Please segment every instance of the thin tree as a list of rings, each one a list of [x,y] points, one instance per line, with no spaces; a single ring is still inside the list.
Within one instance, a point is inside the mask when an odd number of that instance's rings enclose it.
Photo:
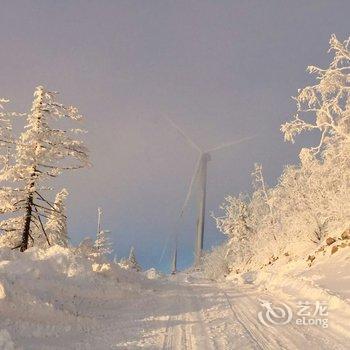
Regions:
[[[94,245],[97,257],[102,258],[102,257],[106,257],[112,253],[113,252],[112,243],[109,237],[109,232],[111,231],[106,230],[102,230],[102,215],[103,213],[102,208],[98,207],[98,215],[97,234],[96,239]]]
[[[261,164],[255,163],[254,166],[254,171],[252,172],[253,180],[253,184],[257,192],[256,193],[260,192],[260,193],[268,207],[269,212],[270,216],[271,230],[274,240],[278,240],[277,239],[273,231],[274,227],[276,224],[274,209],[272,203],[271,199],[267,190],[263,174],[263,169]]]
[[[135,249],[132,245],[131,247],[128,259],[128,264],[129,268],[134,269],[137,271],[141,271],[141,267],[138,262],[136,258]]]
[[[98,257],[106,257],[112,253],[113,251],[112,244],[110,240],[109,235],[110,231],[108,230],[101,230],[98,235],[95,242],[94,246]]]
[[[74,134],[80,132],[80,129],[60,129],[54,124],[59,121],[80,121],[82,117],[76,108],[58,103],[55,99],[57,93],[47,91],[41,85],[35,89],[33,103],[30,111],[27,115],[27,125],[16,143],[16,151],[14,157],[14,163],[7,167],[2,176],[2,180],[20,183],[17,188],[8,189],[7,193],[14,198],[12,212],[20,214],[16,217],[3,221],[1,227],[4,231],[11,232],[13,239],[17,241],[14,245],[14,249],[19,248],[22,252],[27,250],[30,238],[33,245],[35,240],[34,231],[40,236],[44,236],[49,246],[51,244],[44,228],[43,220],[56,210],[53,203],[43,194],[52,188],[47,186],[47,182],[60,175],[63,171],[81,168],[89,165],[87,151],[82,141],[76,140]]]

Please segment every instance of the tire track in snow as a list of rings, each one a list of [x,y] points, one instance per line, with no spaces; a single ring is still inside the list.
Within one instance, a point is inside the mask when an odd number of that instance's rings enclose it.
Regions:
[[[164,337],[161,348],[164,350],[181,349],[188,349],[186,342],[185,335],[186,335],[183,324],[182,324],[185,320],[181,311],[179,309],[174,311],[178,313],[175,315],[168,315],[167,323],[166,324]],[[179,295],[174,301],[176,305],[183,305],[182,298],[183,300],[183,295]]]
[[[216,302],[214,306],[221,307],[220,315],[225,317],[223,320],[219,322],[219,326],[225,325],[225,331],[220,334],[215,333],[215,336],[208,336],[208,339],[211,339],[213,349],[221,349],[225,350],[232,349],[241,349],[243,345],[245,349],[248,349],[248,344],[242,344],[242,339],[239,338],[239,333],[234,333],[233,329],[227,330],[227,320],[229,319],[233,322],[232,326],[239,325],[240,328],[244,335],[248,336],[246,339],[253,349],[267,349],[259,344],[262,337],[258,337],[245,323],[239,316],[235,310],[226,292],[213,283],[208,284],[198,284],[198,288],[200,286],[209,288],[210,294],[215,295]],[[219,320],[214,318],[211,322],[215,322]],[[209,316],[213,312],[208,309]],[[229,311],[228,315],[226,317],[226,311]],[[279,349],[283,349],[281,346]],[[220,298],[216,297],[221,296]]]
[[[202,301],[206,300],[204,295],[203,297],[203,293],[198,294],[193,290],[196,289],[191,286],[189,289],[191,292],[191,304],[195,307],[192,309],[197,310],[195,314],[196,316],[196,322],[193,328],[197,325],[199,328],[199,337],[197,335],[197,341],[199,339],[204,341],[204,344],[200,344],[199,349],[205,349],[209,350],[213,349],[217,349],[212,339],[213,339],[209,326],[206,324],[205,319],[203,312],[204,303],[201,304],[199,301],[199,294],[200,296]]]
[[[187,312],[178,313],[178,315],[173,316],[169,315],[165,331],[162,347],[163,350],[171,350],[175,349],[182,350],[212,350],[217,349],[211,340],[211,336],[203,315],[203,310],[198,299],[201,294],[198,294],[199,289],[197,290],[187,285],[184,293],[181,293],[179,301],[183,307],[184,303]]]
[[[229,299],[229,297],[226,292],[219,288],[219,292],[223,295],[228,305],[230,310],[232,313],[235,320],[237,320],[244,330],[245,330],[249,337],[252,342],[256,347],[256,349],[264,349],[264,347],[262,347],[260,341],[261,343],[262,337],[258,335],[247,326],[247,320],[243,321],[242,317],[239,317],[232,304]]]
[[[256,316],[258,310],[255,310],[255,314],[253,318],[249,310],[253,309],[257,301],[250,298],[247,292],[240,300],[239,307],[233,305],[230,300],[235,298],[234,296],[230,296],[228,292],[219,287],[221,291],[225,296],[232,312],[246,330],[257,345],[259,349],[266,349],[277,350],[275,349],[288,350],[293,349],[298,350],[299,348],[295,344],[293,340],[304,336],[300,330],[293,329],[293,325],[284,325],[283,328],[263,327],[258,321]]]

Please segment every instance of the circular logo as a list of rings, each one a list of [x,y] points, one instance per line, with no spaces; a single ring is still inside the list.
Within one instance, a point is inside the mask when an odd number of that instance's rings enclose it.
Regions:
[[[280,303],[277,306],[268,301],[259,299],[260,303],[264,310],[258,312],[258,320],[264,325],[269,327],[273,325],[284,325],[289,323],[292,319],[293,314],[291,309],[288,305],[284,303]]]

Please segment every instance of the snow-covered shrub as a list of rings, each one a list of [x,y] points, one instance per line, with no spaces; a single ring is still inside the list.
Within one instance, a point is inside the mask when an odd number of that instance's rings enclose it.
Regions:
[[[85,257],[88,258],[93,259],[95,255],[95,249],[94,242],[90,237],[86,237],[80,242],[78,246],[75,250],[76,255],[80,255]]]
[[[210,279],[215,280],[227,275],[230,272],[228,264],[227,253],[227,248],[224,244],[214,248],[209,252],[204,254],[202,258],[202,267],[205,277]]]
[[[163,278],[164,276],[163,274],[154,268],[151,268],[143,272],[143,275],[147,278],[151,280],[154,280]]]

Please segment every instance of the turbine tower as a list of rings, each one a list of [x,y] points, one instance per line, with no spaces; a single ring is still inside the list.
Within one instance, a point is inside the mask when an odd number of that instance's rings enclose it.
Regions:
[[[172,265],[171,274],[174,275],[177,273],[177,254],[178,244],[177,235],[175,238],[175,245],[173,255]]]
[[[200,158],[200,162],[198,171],[199,191],[198,215],[197,224],[197,229],[195,251],[195,265],[198,266],[200,262],[201,257],[203,248],[204,236],[205,213],[206,201],[207,174],[207,165],[211,158],[210,157],[209,153],[203,153]]]
[[[207,182],[207,169],[208,163],[211,159],[210,153],[221,150],[228,147],[236,145],[254,138],[254,136],[245,137],[231,142],[225,143],[210,149],[204,150],[195,143],[173,120],[168,117],[165,117],[173,128],[175,128],[189,144],[193,148],[199,153],[199,155],[185,200],[181,210],[181,215],[182,217],[192,193],[194,184],[197,182],[199,186],[198,209],[198,213],[195,246],[195,261],[194,266],[199,266],[201,260],[203,248],[205,223],[206,198]],[[172,270],[176,273],[177,253],[177,239],[176,237]]]

